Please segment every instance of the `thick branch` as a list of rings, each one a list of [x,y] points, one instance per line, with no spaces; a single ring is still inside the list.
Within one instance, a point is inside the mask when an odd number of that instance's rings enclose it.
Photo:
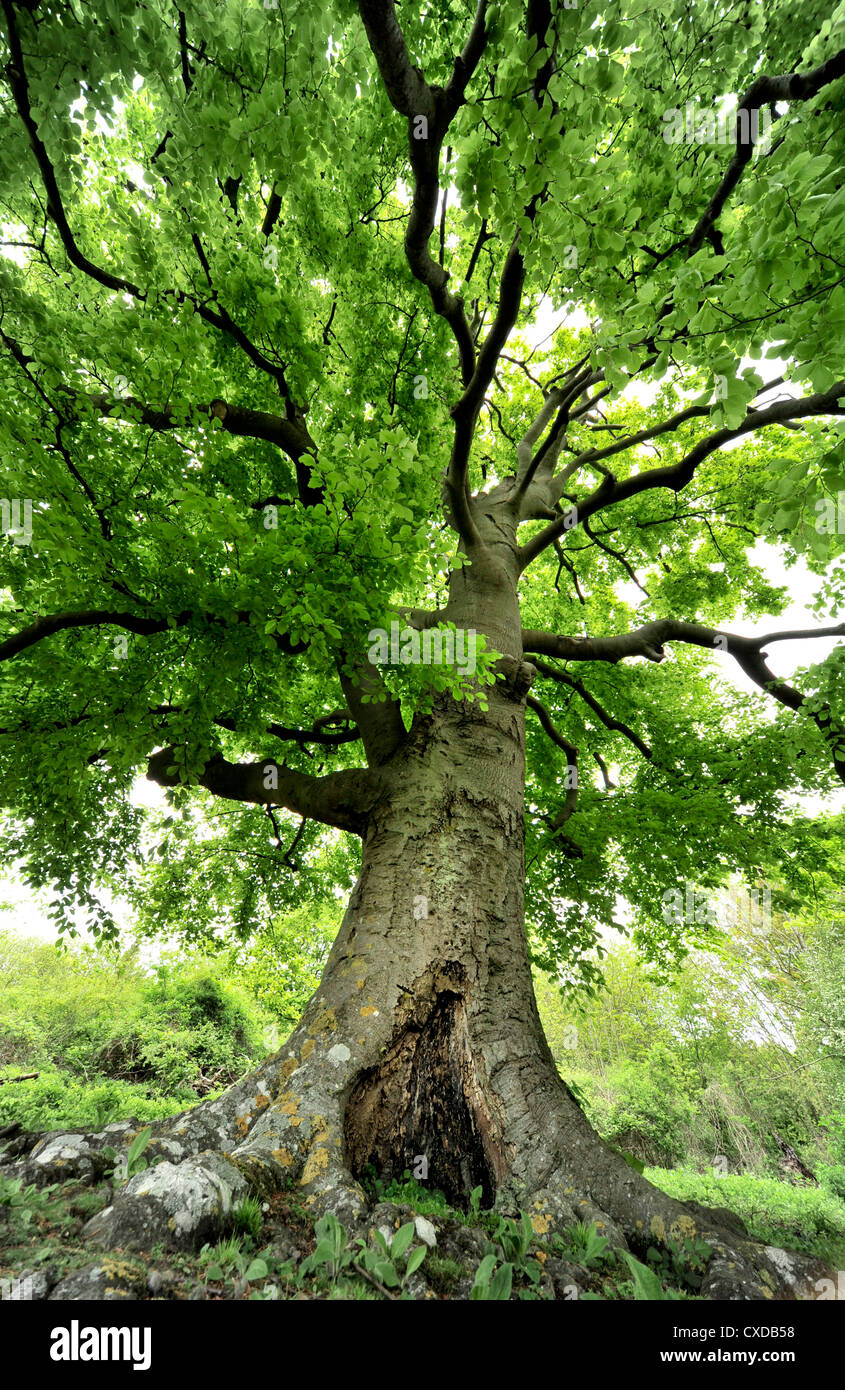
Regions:
[[[218,398],[206,405],[193,407],[198,414],[220,420],[223,431],[236,436],[265,440],[278,446],[294,461],[315,450],[316,446],[303,422],[289,419],[269,412],[234,406]],[[184,426],[184,418],[166,409],[162,410],[151,407],[133,397],[116,398],[101,394],[84,398],[96,410],[109,417],[141,423],[157,430],[173,430]]]
[[[777,678],[767,665],[765,647],[775,641],[845,636],[845,624],[815,629],[793,630],[756,637],[744,637],[700,624],[673,619],[661,619],[628,633],[596,638],[579,638],[528,630],[523,631],[523,649],[526,655],[534,653],[575,661],[601,661],[613,664],[638,655],[658,664],[665,658],[665,643],[677,641],[695,645],[705,649],[725,651],[734,658],[748,678],[785,707],[797,712],[807,704],[807,697],[786,682]],[[845,728],[835,719],[828,705],[808,712],[829,746],[837,775],[845,783]],[[539,670],[577,688],[572,679],[541,662],[535,662]]]
[[[227,799],[264,805],[279,805],[302,816],[360,835],[365,833],[369,813],[380,791],[378,780],[364,769],[343,770],[317,778],[291,769],[271,759],[249,764],[231,763],[218,756],[208,761],[195,782],[215,794]],[[168,746],[148,759],[147,779],[166,787],[180,786],[179,766],[184,760],[184,752]]]
[[[429,291],[434,309],[450,326],[458,348],[462,381],[466,384],[471,378],[475,360],[475,348],[461,298],[447,290],[449,274],[430,253],[427,245],[434,230],[440,193],[439,170],[441,148],[450,123],[463,101],[465,89],[481,57],[486,40],[485,24],[486,0],[479,0],[470,35],[445,89],[430,87],[419,69],[412,65],[392,0],[359,0],[359,11],[388,96],[394,108],[408,119],[410,161],[414,176],[413,199],[405,236],[406,257],[413,274]]]
[[[355,670],[354,675],[347,675],[341,667],[339,672],[342,689],[352,716],[362,736],[369,765],[375,767],[388,761],[404,742],[407,736],[401,713],[401,704],[388,693],[377,667],[362,662]]]

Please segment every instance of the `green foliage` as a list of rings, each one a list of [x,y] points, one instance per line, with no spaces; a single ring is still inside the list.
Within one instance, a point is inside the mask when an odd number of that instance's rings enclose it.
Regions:
[[[375,1249],[368,1247],[364,1241],[360,1241],[360,1262],[367,1271],[373,1275],[388,1289],[397,1288],[404,1289],[410,1276],[422,1265],[428,1253],[425,1244],[411,1247],[415,1232],[414,1222],[406,1222],[399,1229],[389,1242],[379,1230],[375,1232]]]
[[[133,1118],[141,1121],[167,1118],[173,1114],[176,1098],[163,1095],[151,1098],[144,1086],[112,1080],[87,1083],[54,1068],[42,1072],[37,1080],[14,1086],[0,1086],[0,1126],[17,1121],[25,1128],[36,1130],[62,1129],[97,1130],[114,1121]]]
[[[357,1240],[354,1247],[348,1247],[348,1233],[334,1215],[328,1213],[316,1223],[315,1230],[317,1241],[314,1251],[300,1264],[299,1277],[320,1273],[325,1275],[335,1289],[341,1275],[352,1267],[362,1267],[382,1288],[404,1290],[408,1280],[424,1261],[427,1251],[424,1245],[412,1246],[415,1230],[413,1222],[404,1223],[389,1241],[379,1230],[374,1233],[375,1244],[372,1248],[362,1237]]]
[[[536,1244],[537,1240],[529,1214],[521,1212],[518,1221],[495,1212],[490,1214],[487,1225],[494,1252],[503,1262],[502,1268],[508,1268],[519,1278],[528,1280],[531,1285],[538,1285],[542,1275],[542,1267],[537,1260],[528,1258],[529,1249]],[[490,1280],[491,1289],[496,1287],[495,1280]]]
[[[652,1269],[643,1264],[627,1251],[620,1251],[620,1257],[627,1266],[631,1274],[633,1283],[633,1296],[636,1301],[664,1301],[671,1295],[665,1292],[657,1275]]]
[[[598,1267],[608,1256],[610,1248],[607,1238],[600,1234],[595,1223],[580,1221],[566,1230],[564,1237],[559,1238],[562,1251],[567,1256],[589,1268]]]
[[[828,1191],[841,1202],[845,1203],[845,1166],[839,1165],[819,1165],[816,1174],[818,1182]]]
[[[646,1177],[670,1195],[682,1201],[693,1200],[705,1206],[727,1207],[741,1218],[751,1236],[771,1244],[810,1251],[839,1267],[845,1254],[845,1203],[825,1188],[797,1187],[772,1179],[733,1175],[717,1178],[683,1169],[646,1169]]]
[[[692,952],[670,979],[644,969],[641,954],[625,942],[609,946],[603,965],[606,985],[591,998],[564,998],[551,980],[539,975],[536,984],[541,1016],[559,1067],[586,1114],[605,1139],[634,1163],[712,1165],[774,1177],[780,1174],[779,1138],[794,1146],[809,1165],[837,1159],[837,1102],[843,1091],[843,1068],[837,1052],[837,983],[845,972],[841,903],[820,865],[819,905],[810,912],[795,900],[788,911],[774,911],[766,931],[747,920],[735,920],[705,952]],[[828,856],[828,869],[841,864],[841,845]]]
[[[151,1129],[147,1128],[137,1135],[130,1146],[127,1154],[126,1177],[130,1178],[146,1168],[147,1164],[142,1155],[151,1138]]]
[[[410,1206],[421,1215],[430,1216],[446,1216],[454,1213],[442,1192],[437,1189],[427,1187],[412,1177],[409,1169],[404,1171],[402,1180],[392,1179],[386,1182],[378,1177],[371,1167],[363,1176],[362,1180],[367,1191],[375,1200]]]
[[[17,1224],[27,1228],[38,1212],[42,1210],[49,1197],[55,1190],[55,1184],[40,1188],[33,1185],[25,1186],[23,1178],[8,1178],[0,1175],[0,1207],[6,1207],[13,1215]]]
[[[270,1266],[267,1261],[259,1256],[255,1256],[242,1248],[242,1237],[232,1236],[212,1246],[204,1245],[200,1253],[199,1262],[205,1273],[205,1278],[208,1282],[221,1283],[236,1276],[247,1283],[266,1279],[270,1272]]]
[[[711,1248],[702,1238],[688,1237],[681,1241],[669,1240],[660,1247],[653,1246],[648,1249],[646,1257],[650,1269],[657,1273],[663,1284],[691,1290],[695,1293],[700,1289],[711,1253]]]
[[[355,5],[194,4],[182,46],[168,6],[78,0],[70,12],[12,7],[3,41],[23,56],[3,69],[9,132],[0,155],[6,236],[0,259],[3,336],[0,431],[6,494],[35,503],[33,544],[0,544],[0,625],[4,639],[52,615],[109,613],[116,621],[59,625],[0,664],[3,861],[50,894],[52,920],[70,934],[84,921],[104,940],[119,935],[112,902],[128,897],[149,933],[167,930],[192,946],[232,943],[351,882],[359,853],[311,817],[278,810],[272,838],[261,806],[238,805],[224,818],[196,784],[211,757],[238,763],[267,755],[268,727],[296,731],[280,743],[292,772],[314,772],[312,731],[320,722],[320,754],[339,772],[361,764],[340,676],[366,655],[369,632],[420,603],[436,616],[466,561],[441,493],[462,381],[451,335],[403,252],[410,198],[406,124],[393,108]],[[564,534],[525,570],[520,595],[524,625],[603,637],[670,614],[715,625],[782,611],[789,595],[764,575],[754,546],[764,537],[819,578],[819,611],[843,605],[843,535],[814,526],[816,507],[839,496],[843,422],[830,413],[744,431],[759,388],[775,374],[793,395],[829,390],[845,371],[845,294],[835,275],[845,234],[838,109],[827,88],[792,104],[770,147],[755,151],[702,244],[689,242],[727,167],[723,143],[664,139],[667,115],[697,102],[711,117],[744,89],[765,52],[768,72],[809,71],[837,51],[841,22],[822,2],[752,6],[746,23],[701,1],[672,9],[625,3],[612,17],[556,6],[549,65],[518,4],[494,7],[478,65],[448,127],[441,260],[453,288],[474,268],[465,298],[488,335],[517,230],[522,297],[470,441],[467,497],[514,475],[514,447],[542,406],[549,384],[584,362],[616,442],[657,430],[660,443],[621,447],[611,462],[623,488],[646,469],[652,447],[669,470],[725,427],[737,448],[709,449],[682,489],[639,488]],[[810,703],[775,720],[713,673],[712,653],[683,647],[669,663],[594,663],[586,679],[591,704],[564,684],[538,679],[551,717],[580,752],[579,768],[612,767],[616,787],[582,772],[576,813],[562,836],[550,829],[561,799],[562,754],[528,718],[527,846],[532,947],[538,964],[593,987],[601,976],[600,928],[612,926],[621,894],[635,907],[643,953],[664,970],[707,932],[664,922],[660,894],[704,867],[709,883],[774,865],[809,893],[814,870],[786,844],[797,819],[783,794],[827,789],[831,770],[812,701],[841,709],[841,646],[801,678]],[[479,630],[476,684],[456,664],[386,666],[376,699],[395,692],[408,718],[445,694],[484,705],[492,653]],[[462,6],[401,14],[413,66],[440,90],[469,32]],[[581,459],[570,486],[579,503],[606,483],[591,409],[567,417],[565,455]],[[130,797],[135,776],[159,747],[175,749],[166,810],[146,814]],[[548,507],[520,522],[520,544],[549,521]],[[305,951],[293,991],[304,992],[313,962]],[[635,727],[650,753],[642,758],[625,731]],[[532,82],[542,71],[549,99],[536,101]],[[42,237],[45,202],[57,212]]]
[[[262,1212],[260,1200],[256,1196],[248,1195],[241,1199],[233,1211],[232,1219],[235,1232],[255,1238],[258,1236],[262,1223]]]
[[[510,1299],[514,1271],[511,1263],[504,1263],[497,1265],[496,1254],[488,1254],[480,1262],[470,1294],[471,1299],[477,1301],[506,1301]]]
[[[315,1224],[316,1238],[317,1242],[314,1251],[301,1264],[300,1273],[303,1277],[312,1273],[323,1272],[328,1278],[335,1285],[340,1275],[353,1261],[353,1252],[347,1248],[347,1234],[343,1226],[332,1213],[328,1213]]]
[[[219,961],[164,958],[154,970],[143,969],[134,949],[119,956],[76,947],[65,952],[53,945],[2,933],[0,937],[0,980],[4,995],[3,1019],[0,1023],[0,1057],[7,1075],[38,1069],[38,1079],[0,1088],[0,1124],[17,1120],[28,1128],[99,1128],[118,1119],[154,1120],[196,1103],[201,1095],[231,1083],[268,1050],[265,1036],[271,1020],[243,987],[229,977]],[[207,1076],[213,1080],[200,1084],[199,1096],[192,1083]]]

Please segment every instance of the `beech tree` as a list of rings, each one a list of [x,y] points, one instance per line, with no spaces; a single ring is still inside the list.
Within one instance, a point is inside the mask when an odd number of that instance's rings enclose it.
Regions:
[[[816,661],[811,638],[845,636],[841,440],[845,422],[845,207],[841,130],[845,5],[766,3],[507,0],[396,6],[393,0],[180,0],[2,0],[0,347],[3,532],[0,554],[0,742],[5,860],[54,893],[56,921],[113,933],[105,885],[129,885],[144,852],[144,816],[130,797],[139,770],[169,794],[171,840],[229,801],[228,846],[197,922],[211,930],[216,904],[243,926],[325,864],[338,833],[361,854],[355,885],[318,989],[282,1049],[222,1096],[155,1128],[148,1154],[165,1160],[130,1179],[87,1229],[100,1244],[191,1243],[209,1237],[241,1194],[297,1179],[305,1202],[354,1222],[364,1209],[363,1169],[396,1174],[424,1155],[429,1181],[458,1203],[480,1184],[486,1204],[530,1211],[537,1232],[595,1219],[617,1246],[701,1236],[712,1250],[703,1292],[711,1297],[793,1297],[818,1275],[813,1261],[756,1245],[725,1217],[668,1199],[595,1135],[557,1071],[537,1018],[530,955],[573,981],[596,981],[596,931],[629,902],[645,956],[667,962],[710,929],[704,920],[666,921],[664,893],[767,869],[800,894],[818,850],[789,794],[828,791],[845,779],[841,644]],[[819,623],[808,631],[741,635],[742,619],[787,606],[751,551],[763,538],[816,575]],[[22,1162],[38,1180],[103,1172],[105,1146],[131,1142],[129,1122],[98,1134],[42,1137]],[[807,638],[807,666],[794,685],[776,675],[779,640]],[[729,663],[759,689],[757,699],[722,679]]]

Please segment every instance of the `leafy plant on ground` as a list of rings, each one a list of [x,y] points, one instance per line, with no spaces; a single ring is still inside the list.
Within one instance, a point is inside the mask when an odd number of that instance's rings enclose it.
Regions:
[[[225,1240],[218,1242],[216,1246],[204,1246],[199,1257],[200,1265],[205,1267],[205,1279],[210,1282],[223,1282],[235,1275],[247,1283],[267,1278],[270,1272],[270,1266],[267,1260],[261,1256],[256,1256],[243,1248],[243,1239],[238,1236],[232,1236]]]
[[[135,1136],[128,1150],[120,1153],[109,1147],[103,1150],[104,1156],[114,1162],[112,1181],[116,1188],[147,1168],[148,1164],[142,1154],[151,1140],[152,1130],[148,1127]],[[163,1155],[154,1160],[154,1164],[163,1161]]]
[[[370,1164],[364,1171],[362,1178],[362,1184],[370,1196],[375,1200],[410,1206],[421,1215],[447,1217],[457,1215],[440,1189],[426,1187],[413,1177],[408,1169],[404,1171],[402,1180],[394,1179],[387,1181],[379,1177]]]
[[[539,1284],[542,1276],[542,1267],[537,1260],[528,1258],[529,1249],[536,1244],[536,1236],[529,1215],[524,1211],[520,1213],[519,1221],[493,1212],[493,1225],[492,1243],[496,1246],[501,1257],[506,1263],[510,1264],[517,1275],[527,1278],[533,1286]]]
[[[568,1228],[564,1236],[560,1238],[563,1253],[576,1262],[588,1268],[598,1267],[611,1251],[607,1238],[600,1234],[595,1223],[581,1221]]]
[[[664,1284],[668,1282],[679,1287],[687,1287],[696,1293],[701,1287],[711,1251],[707,1242],[699,1238],[687,1238],[682,1241],[669,1240],[665,1247],[650,1247],[645,1255],[648,1263]]]
[[[774,1179],[728,1174],[718,1178],[684,1169],[646,1169],[646,1178],[680,1201],[693,1200],[707,1207],[726,1207],[741,1218],[752,1237],[770,1244],[782,1245],[816,1254],[839,1269],[845,1261],[845,1204],[826,1188],[797,1187]]]
[[[507,1262],[497,1266],[496,1254],[488,1254],[482,1260],[478,1268],[470,1296],[473,1301],[509,1301],[511,1293],[513,1278],[513,1265]]]
[[[398,1288],[404,1290],[411,1275],[419,1269],[426,1257],[427,1247],[423,1245],[411,1247],[415,1232],[414,1222],[409,1222],[402,1225],[389,1243],[380,1231],[375,1232],[376,1249],[367,1246],[365,1242],[361,1241],[360,1263],[388,1289]]]
[[[5,1207],[14,1212],[17,1221],[24,1226],[28,1226],[38,1211],[42,1209],[49,1197],[55,1190],[55,1184],[39,1189],[32,1185],[25,1187],[22,1178],[5,1178],[0,1175],[0,1207]]]
[[[352,1251],[347,1248],[348,1237],[345,1229],[332,1213],[328,1213],[315,1224],[315,1231],[317,1242],[314,1250],[301,1264],[299,1273],[303,1276],[319,1272],[326,1274],[332,1284],[336,1284],[340,1274],[352,1264],[354,1256]]]

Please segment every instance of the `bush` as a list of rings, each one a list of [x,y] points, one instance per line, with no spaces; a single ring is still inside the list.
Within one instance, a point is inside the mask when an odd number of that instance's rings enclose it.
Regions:
[[[98,1127],[120,1118],[155,1119],[180,1110],[228,1086],[268,1052],[263,1037],[270,1019],[246,991],[224,975],[217,960],[166,957],[154,971],[144,968],[135,949],[121,955],[77,947],[69,949],[0,932],[0,979],[4,1017],[0,1027],[0,1065],[10,1075],[39,1070],[39,1080],[0,1087],[0,1123],[18,1121],[27,1128]]]
[[[164,1118],[197,1102],[199,1098],[192,1092],[183,1097],[149,1095],[145,1087],[115,1080],[106,1080],[93,1084],[71,1077],[67,1073],[53,1069],[41,1072],[37,1080],[0,1087],[0,1126],[18,1121],[25,1129],[40,1130],[68,1129],[97,1130],[114,1121],[133,1118],[143,1121]]]
[[[821,1186],[831,1193],[840,1200],[845,1202],[845,1166],[838,1164],[834,1165],[818,1165],[816,1176]]]

